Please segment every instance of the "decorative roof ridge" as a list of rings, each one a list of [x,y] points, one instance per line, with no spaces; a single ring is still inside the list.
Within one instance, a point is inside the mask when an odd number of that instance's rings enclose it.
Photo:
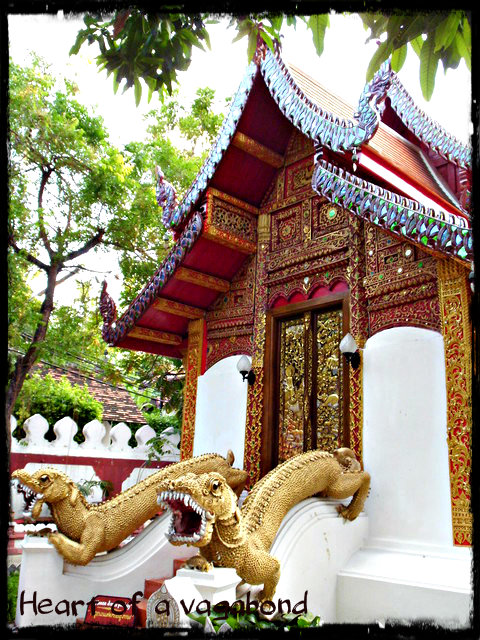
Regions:
[[[203,226],[203,218],[205,211],[205,205],[202,205],[189,222],[172,249],[142,290],[130,304],[118,321],[115,303],[107,291],[107,283],[104,281],[100,298],[100,311],[104,321],[102,332],[103,339],[108,343],[113,345],[123,338],[133,326],[136,320],[144,313],[167,282],[171,279],[175,272],[195,243],[201,233]]]
[[[418,107],[395,73],[391,71],[391,83],[387,93],[391,102],[391,106],[408,129],[413,133],[432,150],[436,152],[447,160],[463,168],[471,170],[471,148],[446,131],[438,122],[434,120]]]
[[[343,169],[325,161],[317,155],[312,180],[312,187],[316,193],[327,198],[330,202],[339,204],[365,220],[388,231],[420,245],[464,261],[473,261],[473,243],[472,230],[468,227],[465,219],[452,214],[427,208],[417,201],[406,198],[351,174]]]
[[[252,62],[248,67],[233,99],[228,113],[222,124],[216,140],[207,158],[200,169],[192,184],[179,205],[174,198],[162,204],[164,224],[171,228],[177,228],[185,221],[192,210],[198,203],[231,141],[236,130],[238,123],[251,90],[258,69],[256,63]]]
[[[389,67],[383,64],[370,83],[365,86],[354,116],[357,122],[337,116],[323,109],[311,100],[298,85],[280,56],[266,50],[264,58],[260,63],[260,69],[271,95],[281,111],[294,126],[316,142],[338,153],[352,152],[355,165],[358,148],[373,136],[379,125],[381,105],[390,82]]]
[[[470,219],[470,212],[465,209],[461,204],[441,175],[432,167],[428,158],[419,147],[417,149],[424,163],[432,178],[443,192],[450,202],[466,216]]]

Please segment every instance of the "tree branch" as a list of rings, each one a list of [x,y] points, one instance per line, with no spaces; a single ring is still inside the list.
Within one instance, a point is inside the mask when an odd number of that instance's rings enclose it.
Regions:
[[[8,243],[14,250],[17,254],[21,254],[25,259],[33,264],[39,268],[47,272],[48,273],[50,267],[39,260],[27,251],[18,247],[13,238],[14,237],[10,235],[8,239]]]
[[[78,272],[81,268],[82,267],[78,266],[70,273],[69,273],[62,278],[56,281],[56,286],[57,286],[78,273]],[[36,298],[47,293],[47,288],[36,294]]]
[[[45,230],[42,213],[40,213],[43,208],[43,194],[47,183],[50,176],[52,172],[52,168],[46,170],[42,169],[42,177],[38,195],[39,221],[39,230],[40,236],[48,253],[52,258],[53,252],[47,235]]]
[[[96,235],[86,242],[84,246],[77,250],[71,252],[64,257],[63,263],[74,259],[81,255],[83,255],[102,242],[103,236],[105,232],[105,229],[100,229]]]

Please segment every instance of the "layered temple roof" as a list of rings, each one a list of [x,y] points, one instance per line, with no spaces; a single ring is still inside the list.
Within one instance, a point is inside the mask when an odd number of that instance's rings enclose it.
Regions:
[[[287,68],[281,58],[266,49],[257,52],[257,60],[250,65],[233,100],[218,137],[202,168],[180,204],[171,193],[162,200],[164,223],[175,232],[176,244],[142,291],[118,320],[115,306],[104,285],[101,297],[104,340],[113,345],[180,358],[184,352],[189,320],[202,317],[219,295],[229,290],[230,283],[249,255],[256,252],[256,217],[278,169],[283,166],[285,153],[295,127],[314,142],[316,153],[312,184],[314,191],[368,221],[437,255],[449,256],[467,265],[473,256],[472,235],[468,207],[471,172],[470,151],[417,108],[388,64],[384,64],[361,94],[356,111],[294,66]]]

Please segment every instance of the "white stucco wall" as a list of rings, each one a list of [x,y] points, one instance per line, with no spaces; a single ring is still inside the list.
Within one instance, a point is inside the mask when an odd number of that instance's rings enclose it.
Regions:
[[[238,468],[243,468],[244,448],[248,382],[244,382],[236,366],[241,355],[234,355],[219,361],[198,378],[194,445],[193,452],[194,456],[212,452],[218,453],[224,457],[230,448],[236,457],[234,465]]]
[[[365,469],[371,473],[371,492],[364,508],[369,517],[371,539],[393,543],[397,541],[415,545],[452,546],[452,531],[446,417],[446,390],[443,337],[438,333],[420,328],[400,327],[379,332],[367,341],[363,355],[364,415],[363,448]]]

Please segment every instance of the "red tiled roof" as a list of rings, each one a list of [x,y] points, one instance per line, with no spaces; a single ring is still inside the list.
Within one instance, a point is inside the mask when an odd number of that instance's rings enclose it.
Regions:
[[[70,383],[78,385],[83,387],[86,384],[90,392],[96,400],[102,403],[103,407],[103,420],[117,422],[135,423],[146,424],[146,420],[136,405],[130,394],[126,389],[119,387],[115,387],[108,383],[98,380],[93,377],[75,370],[47,365],[37,365],[34,369],[34,373],[39,373],[45,375],[49,374],[54,379],[59,380],[62,376],[66,376]]]

